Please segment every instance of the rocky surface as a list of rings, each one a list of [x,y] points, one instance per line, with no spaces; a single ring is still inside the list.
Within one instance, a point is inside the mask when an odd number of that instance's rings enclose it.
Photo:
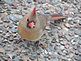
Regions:
[[[58,22],[51,21],[50,26],[50,27],[48,26],[45,31],[47,32],[41,37],[42,38],[38,41],[40,42],[33,42],[23,41],[20,36],[17,32],[17,27],[20,20],[22,20],[24,15],[28,13],[30,9],[34,6],[34,4],[32,0],[0,0],[0,61],[81,61],[81,4],[81,0],[45,0],[41,1],[43,0],[38,0],[37,7],[39,13],[45,14],[49,14],[60,13],[68,17],[65,20],[61,21],[56,21]]]

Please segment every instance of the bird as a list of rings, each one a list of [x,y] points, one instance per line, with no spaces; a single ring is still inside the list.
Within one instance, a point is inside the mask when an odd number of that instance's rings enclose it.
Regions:
[[[51,20],[55,20],[64,19],[65,17],[61,15],[55,15],[57,14],[53,15],[48,16],[50,15],[44,15],[37,13],[36,8],[36,4],[37,0],[34,0],[35,4],[35,6],[32,11],[31,9],[31,12],[30,12],[24,16],[24,18],[20,21],[19,22],[18,28],[18,32],[22,39],[24,39],[28,41],[35,41],[35,42],[39,40],[40,38],[41,40],[41,37],[44,33],[45,28],[48,24],[47,21]]]
[[[18,30],[18,32],[22,39],[24,39],[30,41],[38,41],[44,33],[44,30],[47,25],[47,21],[50,19],[55,20],[57,20],[65,18],[65,17],[58,15],[49,16],[45,16],[41,14],[37,14],[36,9],[36,7],[34,7],[32,11],[28,14],[24,16],[23,20],[19,21]],[[48,18],[49,18],[49,19],[48,20]]]
[[[40,37],[42,36],[44,28],[46,26],[45,21],[43,21],[45,19],[40,16],[42,18],[42,20],[39,19],[39,16],[37,15],[37,13],[36,13],[36,7],[34,7],[34,9],[32,10],[32,13],[31,13],[25,16],[23,20],[20,21],[18,26],[18,32],[20,34],[21,38],[25,39],[30,41],[36,41],[40,39]],[[43,22],[42,21],[43,21]]]

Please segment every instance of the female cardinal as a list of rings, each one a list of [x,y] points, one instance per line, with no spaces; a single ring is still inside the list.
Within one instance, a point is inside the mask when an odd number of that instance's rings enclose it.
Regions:
[[[25,16],[23,20],[19,22],[18,31],[22,38],[30,41],[38,41],[36,40],[40,39],[41,35],[42,36],[45,25],[46,27],[46,22],[44,21],[45,19],[40,16],[42,18],[40,19],[39,20],[39,15],[37,15],[36,10],[36,8],[34,8],[31,14],[30,12],[29,14]]]
[[[41,36],[42,36],[44,32],[43,32],[46,25],[47,18],[46,18],[42,15],[36,13],[36,7],[34,7],[34,10],[33,8],[32,12],[25,16],[23,20],[19,22],[18,31],[21,36],[21,38],[25,39],[29,41],[35,41],[39,40]],[[58,19],[63,18],[65,17],[59,16],[55,15],[57,16],[49,16],[49,18],[57,20]]]

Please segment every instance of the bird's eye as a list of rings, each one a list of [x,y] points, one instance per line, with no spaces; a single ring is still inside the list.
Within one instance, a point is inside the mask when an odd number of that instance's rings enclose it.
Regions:
[[[29,19],[26,20],[29,22]]]

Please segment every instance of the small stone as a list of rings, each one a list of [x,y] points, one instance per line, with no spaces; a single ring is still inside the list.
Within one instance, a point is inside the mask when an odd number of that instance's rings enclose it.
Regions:
[[[72,17],[68,17],[70,18],[67,18],[67,20],[72,20]]]
[[[13,21],[17,21],[16,22],[22,19],[24,17],[21,15],[11,15],[13,14],[9,15],[9,19]]]
[[[62,26],[62,28],[64,31],[68,31],[69,29],[64,26]]]
[[[60,30],[61,30],[61,27],[56,27]]]
[[[4,36],[6,33],[7,32],[3,32],[2,35]]]
[[[61,45],[60,48],[62,51],[64,48],[64,46]]]
[[[5,23],[4,26],[6,28],[7,28],[9,24]]]
[[[5,36],[9,37],[11,35],[8,33],[7,32]]]
[[[63,38],[61,38],[58,40],[63,41]],[[61,43],[63,42],[59,42]]]
[[[3,0],[8,4],[13,4],[15,0]]]
[[[75,54],[71,53],[68,55],[72,58],[74,55]]]
[[[81,37],[81,33],[79,33],[80,38]]]
[[[49,44],[41,42],[39,43],[40,47],[43,47],[41,48],[45,49],[49,46],[47,45]]]
[[[81,48],[78,48],[78,50],[81,54]]]
[[[17,22],[13,25],[18,26],[19,24],[19,22]]]
[[[0,53],[2,53],[6,51],[2,48],[0,48]]]
[[[12,59],[13,54],[9,53],[6,54],[11,58],[9,59]]]
[[[19,59],[19,61],[23,61],[23,59]]]
[[[78,42],[81,46],[81,38]]]
[[[69,24],[73,25],[74,23],[73,24],[73,19],[72,18],[68,18],[67,20]]]
[[[17,37],[17,34],[13,34],[13,37]]]
[[[49,54],[48,53],[45,49],[45,54]]]
[[[4,11],[1,7],[0,9],[0,13],[4,13]]]
[[[9,15],[9,19],[13,21],[17,21],[17,18],[13,15]]]
[[[52,2],[54,5],[60,3],[62,1],[60,0],[52,0]],[[51,1],[50,0],[50,2],[51,2]]]
[[[46,26],[46,28],[44,29],[50,30],[50,26]]]
[[[0,0],[0,5],[6,3],[2,0]]]
[[[46,49],[48,46],[47,44],[44,44],[43,47],[44,48]]]
[[[18,5],[15,1],[12,5],[12,9],[17,9]]]
[[[66,23],[65,24],[64,23],[65,27],[70,28],[70,24]]]
[[[22,15],[16,15],[14,16],[18,19],[16,20],[20,20],[24,18],[23,17]]]
[[[68,31],[68,35],[72,37],[73,35],[74,37],[74,32],[72,31]]]
[[[11,35],[9,38],[10,41],[13,41],[13,37]]]
[[[75,24],[81,22],[79,20],[75,20],[73,21]]]
[[[69,36],[70,35],[65,34],[65,38],[69,41],[73,38]]]
[[[4,41],[3,42],[5,43],[9,41],[7,39],[4,39]],[[6,38],[6,37],[5,37]]]
[[[3,22],[8,23],[11,21],[7,19],[7,18],[6,16],[3,20]]]
[[[3,24],[3,21],[0,20],[0,24]]]
[[[59,61],[59,59],[57,58],[53,58],[49,61]]]
[[[45,57],[44,59],[43,56],[41,54],[42,57],[38,58],[38,61],[45,61]]]
[[[69,24],[73,25],[74,24],[72,20],[68,22],[70,23]]]
[[[1,31],[0,29],[0,34],[3,33],[2,29]]]
[[[27,0],[27,3],[31,3],[32,1],[31,0]]]
[[[75,55],[78,55],[79,53],[77,49],[77,46],[76,48]]]
[[[77,55],[75,56],[74,57],[76,61],[80,61],[81,59],[81,57]]]
[[[17,27],[15,26],[10,30],[13,32],[17,32]]]
[[[74,33],[77,35],[80,35],[81,33],[81,31],[78,29],[74,29]]]
[[[12,60],[17,61],[19,61],[19,59],[20,58],[16,57]]]
[[[65,50],[63,50],[63,53],[67,54],[67,51]]]
[[[67,49],[71,46],[69,44],[65,44],[65,48]]]
[[[47,0],[42,0],[42,3],[45,3],[46,1]]]
[[[76,44],[76,40],[75,39],[71,39],[71,42],[74,46]],[[78,41],[78,40],[77,39],[77,41]]]
[[[33,60],[37,58],[37,53],[33,52],[32,53],[30,59]]]
[[[71,58],[66,59],[69,61],[71,61]]]
[[[79,20],[79,25],[81,25],[81,20]]]

